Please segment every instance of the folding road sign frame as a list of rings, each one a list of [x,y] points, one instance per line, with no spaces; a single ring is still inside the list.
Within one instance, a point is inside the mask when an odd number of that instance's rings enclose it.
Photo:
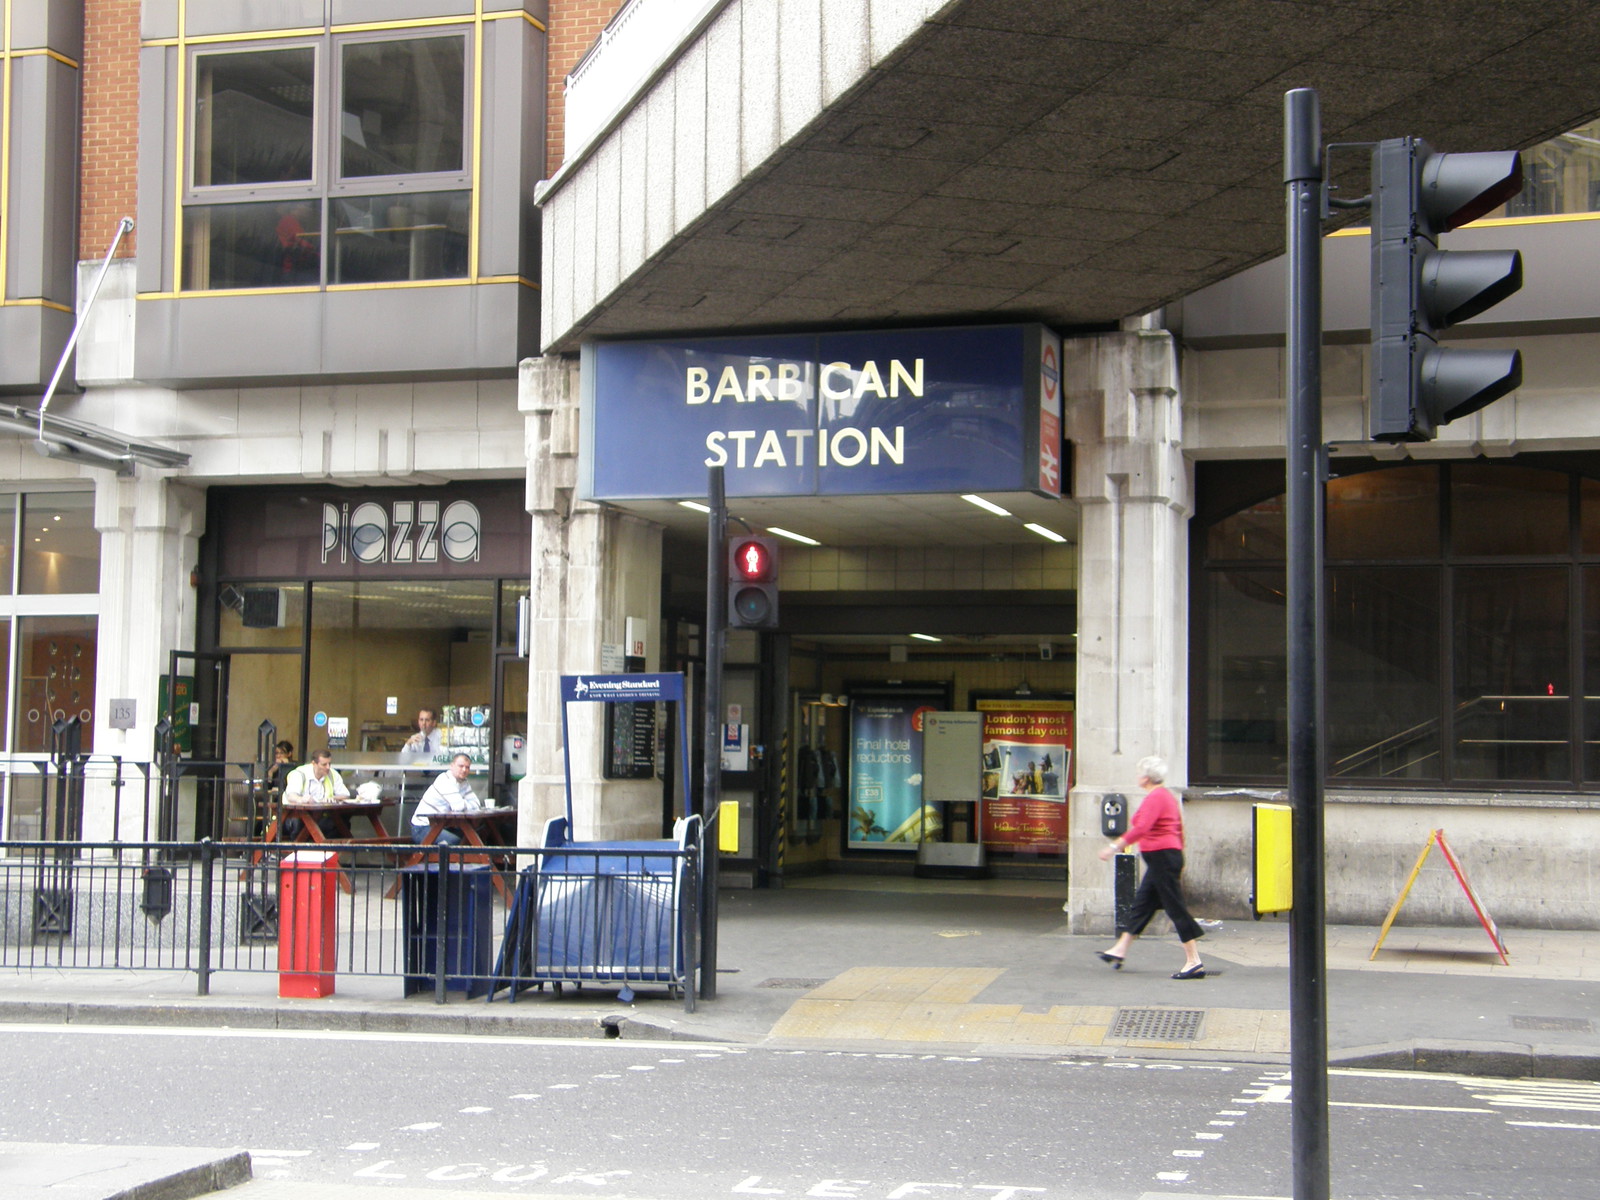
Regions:
[[[1431,832],[1427,843],[1421,852],[1399,897],[1387,915],[1369,960],[1375,959],[1394,921],[1419,875],[1423,865],[1434,845],[1438,845],[1502,962],[1509,966],[1507,949],[1495,923],[1474,891],[1458,861],[1449,847],[1442,828]]]

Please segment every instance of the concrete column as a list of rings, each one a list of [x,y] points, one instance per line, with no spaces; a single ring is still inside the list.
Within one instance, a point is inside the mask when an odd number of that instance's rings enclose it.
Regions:
[[[1075,789],[1071,796],[1067,911],[1073,932],[1110,931],[1114,920],[1110,866],[1099,862],[1101,798],[1107,791],[1124,793],[1131,809],[1139,797],[1134,784],[1134,765],[1145,755],[1160,754],[1171,764],[1170,784],[1186,781],[1188,524],[1192,503],[1192,469],[1181,453],[1182,425],[1175,343],[1163,330],[1137,330],[1070,342],[1065,350],[1067,435],[1074,445],[1074,491],[1081,508]]]
[[[529,466],[527,504],[532,520],[531,638],[528,709],[529,768],[519,793],[519,841],[536,842],[546,819],[567,812],[560,675],[599,671],[602,644],[624,644],[626,617],[644,618],[651,633],[646,646],[647,670],[661,662],[657,635],[661,602],[662,530],[657,525],[576,499],[579,436],[578,365],[572,360],[551,357],[522,363],[518,404],[525,417]],[[566,716],[571,736],[573,834],[584,840],[659,836],[661,787],[656,781],[615,781],[602,778],[603,706],[575,702]]]
[[[142,468],[129,478],[96,472],[95,523],[101,538],[97,697],[94,742],[96,755],[121,755],[129,763],[151,763],[160,677],[167,672],[172,649],[193,649],[196,624],[196,591],[190,576],[198,562],[198,542],[204,530],[205,506],[204,492]],[[84,839],[107,840],[115,832],[126,841],[155,835],[144,827],[144,775],[129,769],[119,805],[110,785],[91,784],[85,795]],[[132,730],[111,729],[108,723],[111,699],[133,699],[137,720]]]

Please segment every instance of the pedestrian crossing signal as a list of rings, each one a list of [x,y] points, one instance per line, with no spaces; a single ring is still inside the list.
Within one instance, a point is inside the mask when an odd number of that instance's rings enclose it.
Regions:
[[[776,629],[778,620],[778,569],[776,544],[773,539],[759,536],[745,536],[731,540],[728,553],[728,624],[730,628],[766,630]]]

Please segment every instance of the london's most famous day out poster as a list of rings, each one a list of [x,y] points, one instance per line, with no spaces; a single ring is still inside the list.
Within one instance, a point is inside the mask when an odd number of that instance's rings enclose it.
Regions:
[[[1074,708],[1070,701],[1022,700],[978,701],[977,708],[984,713],[981,839],[992,847],[1040,853],[1061,853],[1067,838],[1067,798],[1071,785],[1070,773]]]

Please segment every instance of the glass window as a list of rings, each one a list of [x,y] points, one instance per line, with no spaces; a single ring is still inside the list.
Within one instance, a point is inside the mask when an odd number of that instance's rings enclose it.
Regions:
[[[338,283],[368,283],[460,277],[467,273],[470,191],[431,193],[410,193],[335,199],[331,202],[335,253],[330,281]]]
[[[1207,539],[1207,557],[1213,559],[1255,559],[1284,560],[1286,554],[1285,498],[1279,495],[1223,519],[1211,526]]]
[[[321,201],[303,200],[188,206],[184,211],[186,288],[193,290],[318,285],[321,280]]]
[[[312,590],[312,633],[309,669],[309,711],[348,718],[352,750],[397,753],[414,728],[413,717],[425,705],[443,714],[446,706],[469,706],[491,711],[493,687],[491,634],[496,590],[492,581],[419,581],[315,583]],[[315,749],[325,731],[312,729],[310,749]],[[487,754],[489,727],[483,726],[482,747]],[[388,712],[387,699],[396,697],[397,712]]]
[[[518,605],[520,600],[530,595],[530,583],[523,581],[506,580],[501,582],[499,620],[499,646],[503,649],[513,649],[517,646],[518,624]]]
[[[1571,777],[1570,687],[1568,665],[1568,570],[1560,567],[1472,568],[1454,571],[1454,775],[1463,780],[1561,781]]]
[[[463,170],[465,111],[465,41],[459,36],[344,44],[341,56],[342,95],[340,176],[347,178],[454,172]]]
[[[1531,217],[1600,211],[1600,121],[1596,121],[1523,151],[1524,185],[1522,191],[1502,208],[1489,216]]]
[[[1439,468],[1432,466],[1408,466],[1367,472],[1329,480],[1326,490],[1326,555],[1331,559],[1372,559],[1435,558],[1439,552]]]
[[[1208,597],[1210,616],[1207,659],[1208,769],[1216,775],[1281,776],[1286,768],[1286,620],[1284,572],[1270,569],[1209,572]]]
[[[1346,776],[1391,779],[1436,779],[1440,777],[1440,619],[1438,567],[1330,568],[1328,579],[1325,715],[1328,776]]]
[[[91,616],[54,616],[18,618],[16,692],[12,708],[16,722],[11,747],[20,754],[48,754],[52,747],[51,733],[54,722],[76,716],[82,721],[82,750],[92,752],[97,648],[97,620]]]
[[[1600,554],[1600,482],[1588,479],[1579,479],[1579,504],[1580,544],[1581,552],[1587,555]]]
[[[467,40],[463,33],[445,35],[350,39],[257,50],[196,53],[190,190],[183,211],[181,288],[188,290],[237,289],[385,283],[467,277],[471,198],[467,143]],[[324,84],[318,59],[331,53],[334,85]],[[428,191],[412,191],[420,182],[432,185]]]
[[[305,585],[230,583],[218,588],[218,647],[224,649],[300,649],[302,644],[305,608]]]
[[[314,136],[315,50],[305,47],[204,54],[196,58],[192,179],[195,187],[310,181],[313,177]]]
[[[1463,556],[1565,554],[1569,548],[1569,477],[1564,473],[1488,463],[1458,463],[1450,468],[1451,537],[1453,553]]]
[[[15,548],[17,505],[17,498],[14,494],[0,493],[0,595],[10,595],[14,588]]]
[[[1583,603],[1582,658],[1585,683],[1582,718],[1583,726],[1583,750],[1582,759],[1583,779],[1588,782],[1600,782],[1600,568],[1589,567],[1582,570]]]
[[[93,524],[94,497],[91,492],[33,493],[24,497],[20,525],[20,593],[29,595],[98,593],[99,589],[100,537]]]

